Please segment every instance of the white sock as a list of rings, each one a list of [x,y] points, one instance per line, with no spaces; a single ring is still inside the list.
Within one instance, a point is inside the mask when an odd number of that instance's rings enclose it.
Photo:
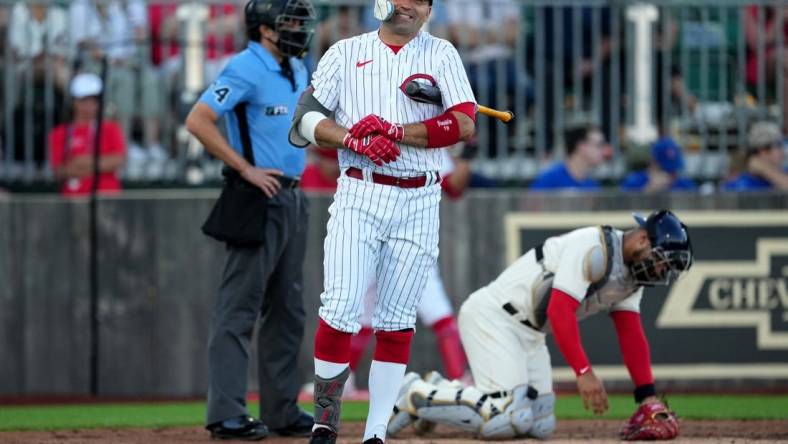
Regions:
[[[315,375],[323,379],[330,379],[334,378],[344,371],[348,366],[349,368],[349,363],[335,363],[314,358]]]
[[[406,368],[405,364],[378,361],[373,359],[369,374],[369,409],[363,441],[376,436],[385,441],[386,429],[404,377]]]

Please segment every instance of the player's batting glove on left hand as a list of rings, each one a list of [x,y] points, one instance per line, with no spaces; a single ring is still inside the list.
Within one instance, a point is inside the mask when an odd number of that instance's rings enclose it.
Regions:
[[[666,405],[659,401],[654,401],[640,405],[636,411],[624,425],[620,432],[620,438],[624,440],[670,440],[676,438],[679,433],[679,427],[678,420],[674,412],[668,409]]]
[[[349,129],[350,134],[357,139],[372,134],[380,134],[396,142],[400,142],[404,136],[404,127],[400,124],[389,122],[381,117],[373,114],[370,114],[360,120]]]
[[[400,153],[399,149],[393,141],[384,136],[377,134],[360,138],[355,138],[348,132],[343,139],[343,145],[353,151],[366,156],[374,163],[379,166],[392,161],[396,160]]]

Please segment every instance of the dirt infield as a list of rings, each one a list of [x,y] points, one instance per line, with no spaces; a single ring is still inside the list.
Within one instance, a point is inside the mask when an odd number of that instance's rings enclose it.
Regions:
[[[66,430],[46,432],[0,432],[0,443],[49,444],[53,443],[86,444],[108,443],[117,444],[134,444],[167,443],[173,444],[211,442],[206,430],[196,427],[183,428],[143,429],[98,429]],[[788,420],[752,421],[687,421],[682,421],[682,435],[675,443],[701,443],[724,442],[729,444],[759,441],[788,443]],[[615,437],[621,421],[603,420],[565,420],[560,422],[557,432],[550,443],[597,443],[618,442]],[[399,439],[388,439],[389,444],[398,444],[457,443],[457,444],[480,443],[467,435],[457,433],[445,428],[440,428],[427,437],[420,437],[410,434],[403,436]],[[359,443],[363,431],[363,423],[350,423],[343,426],[341,444]],[[262,443],[277,444],[307,443],[307,439],[269,437]]]

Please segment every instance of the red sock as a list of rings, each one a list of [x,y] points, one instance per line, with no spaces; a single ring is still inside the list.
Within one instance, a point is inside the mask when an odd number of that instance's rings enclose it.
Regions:
[[[352,335],[350,342],[350,359],[349,364],[352,371],[355,372],[362,357],[366,349],[372,338],[373,330],[369,327],[364,326],[356,335]]]
[[[437,321],[432,327],[434,333],[435,333],[441,358],[445,368],[446,376],[449,379],[458,379],[462,377],[466,369],[467,364],[467,360],[462,347],[459,333],[456,322],[453,316],[448,316]]]
[[[337,330],[326,323],[320,318],[319,323],[315,336],[314,353],[315,358],[325,361],[335,363],[348,363],[350,358],[350,348],[351,334]]]
[[[413,328],[406,330],[393,332],[379,331],[375,333],[377,341],[373,359],[377,361],[403,364],[407,364],[409,360],[411,342],[414,332]]]

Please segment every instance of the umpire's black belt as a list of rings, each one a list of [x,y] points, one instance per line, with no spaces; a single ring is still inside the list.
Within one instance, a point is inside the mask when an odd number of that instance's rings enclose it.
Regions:
[[[299,179],[285,176],[277,176],[277,180],[278,180],[280,184],[282,189],[294,189],[299,187],[300,181]],[[225,180],[231,187],[252,188],[256,188],[256,185],[250,183],[243,179],[241,179],[239,175],[237,178],[230,178]]]
[[[240,173],[228,166],[224,166],[222,169],[222,173],[225,182],[229,187],[252,188],[256,188],[256,185],[252,184],[241,177]],[[298,188],[301,179],[285,176],[276,176],[283,190],[284,189],[293,189]]]
[[[279,176],[277,177],[283,189],[294,189],[299,187],[300,181],[298,178],[294,178],[285,176]]]

